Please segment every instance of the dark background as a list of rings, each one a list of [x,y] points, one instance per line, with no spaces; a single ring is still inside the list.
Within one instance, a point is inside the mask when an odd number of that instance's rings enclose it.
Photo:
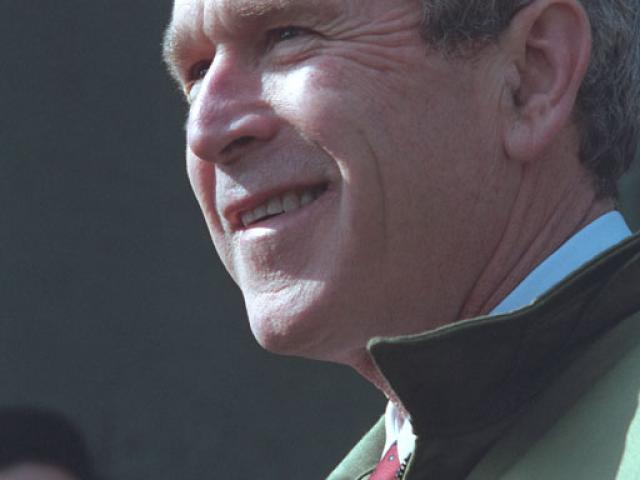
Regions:
[[[0,0],[0,405],[24,403],[55,408],[67,413],[85,430],[100,468],[111,480],[165,480],[206,478],[257,479],[322,478],[383,410],[383,398],[350,370],[337,366],[270,356],[255,344],[247,326],[240,296],[217,260],[185,176],[182,130],[185,109],[160,60],[161,35],[170,13],[170,0]],[[639,181],[630,176],[624,180],[625,210],[633,226],[639,225]]]

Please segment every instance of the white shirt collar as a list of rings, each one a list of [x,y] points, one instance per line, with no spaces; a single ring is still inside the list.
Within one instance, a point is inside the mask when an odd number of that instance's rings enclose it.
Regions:
[[[397,405],[390,401],[387,405],[385,413],[385,419],[386,439],[385,446],[381,454],[381,459],[393,444],[397,442],[398,457],[402,463],[413,451],[415,447],[416,436],[413,433],[412,426],[409,418],[402,415],[400,410]]]
[[[503,314],[529,305],[551,288],[592,259],[628,237],[632,233],[621,214],[615,210],[600,217],[585,227],[572,237],[537,267],[492,311],[491,315]],[[381,455],[384,455],[393,443],[397,442],[399,458],[403,461],[414,451],[416,438],[412,430],[410,418],[403,416],[399,408],[389,401],[385,414],[386,442]]]
[[[597,256],[620,242],[632,234],[620,212],[614,211],[600,217],[585,227],[567,241],[557,250],[530,273],[490,314],[494,315],[503,314],[529,305],[573,272]]]

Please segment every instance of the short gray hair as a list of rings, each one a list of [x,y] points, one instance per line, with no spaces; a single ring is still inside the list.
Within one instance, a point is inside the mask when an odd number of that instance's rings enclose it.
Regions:
[[[580,0],[590,19],[593,37],[593,47],[591,63],[577,99],[576,114],[581,136],[580,156],[583,164],[594,175],[597,193],[601,196],[617,196],[617,181],[628,168],[638,152],[640,132],[640,0]],[[464,50],[475,45],[497,40],[510,23],[514,15],[533,0],[422,0],[424,15],[423,36],[429,43],[452,52]]]

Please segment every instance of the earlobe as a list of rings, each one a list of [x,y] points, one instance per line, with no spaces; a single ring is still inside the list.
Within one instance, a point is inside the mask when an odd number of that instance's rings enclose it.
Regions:
[[[502,46],[508,53],[518,73],[518,87],[512,90],[512,114],[505,130],[505,149],[510,157],[527,162],[540,157],[571,124],[577,96],[588,67],[591,49],[591,31],[588,16],[577,0],[535,0],[514,17],[501,42]]]

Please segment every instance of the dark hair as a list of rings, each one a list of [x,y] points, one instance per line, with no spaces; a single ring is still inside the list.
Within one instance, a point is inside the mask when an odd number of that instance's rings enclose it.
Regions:
[[[78,429],[66,418],[61,414],[48,410],[26,407],[12,407],[0,409],[0,471],[25,463],[35,463],[59,468],[75,476],[80,480],[90,480],[94,478],[91,460],[84,440]]]
[[[579,0],[590,18],[593,36],[593,48],[590,66],[577,99],[576,111],[581,137],[580,154],[582,163],[594,176],[598,193],[602,196],[615,196],[617,192],[617,180],[626,171],[637,154],[640,135],[640,0]],[[424,15],[423,35],[429,43],[453,51],[496,40],[508,26],[514,14],[534,0],[422,0]]]

